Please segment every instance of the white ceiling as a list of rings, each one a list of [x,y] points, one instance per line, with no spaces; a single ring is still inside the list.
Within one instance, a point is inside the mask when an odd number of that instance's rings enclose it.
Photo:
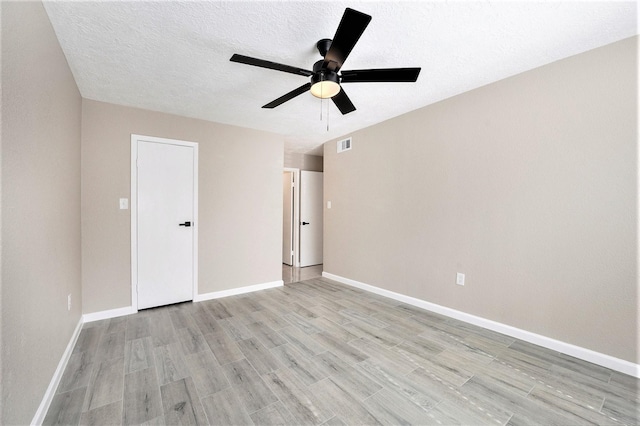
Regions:
[[[306,1],[221,2],[133,1],[90,2],[46,1],[45,6],[81,93],[84,98],[263,130],[284,135],[287,151],[321,153],[318,146],[328,140],[512,75],[637,34],[637,2],[501,2],[475,1],[463,2],[425,1],[416,2]],[[330,101],[325,101],[321,122],[321,102],[308,92],[272,110],[260,107],[307,82],[306,77],[230,62],[229,58],[235,53],[308,69],[321,57],[314,46],[319,39],[333,37],[346,6],[371,15],[373,19],[342,68],[423,67],[417,83],[354,83],[343,86],[358,110],[343,117]]]

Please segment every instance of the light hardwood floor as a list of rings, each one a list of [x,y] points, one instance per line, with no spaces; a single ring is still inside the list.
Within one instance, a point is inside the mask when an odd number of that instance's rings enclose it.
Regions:
[[[637,379],[499,334],[321,278],[316,278],[264,291],[194,304],[188,303],[144,311],[131,316],[85,324],[44,424],[151,424],[292,425],[420,424],[517,425],[522,424],[563,425],[578,424],[637,425],[640,417]]]

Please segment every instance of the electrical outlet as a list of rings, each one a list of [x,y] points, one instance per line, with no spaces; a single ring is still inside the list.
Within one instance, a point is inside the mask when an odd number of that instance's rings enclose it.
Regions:
[[[456,278],[456,284],[459,285],[464,286],[465,276],[465,274],[461,273],[457,273]]]
[[[69,294],[68,297],[68,311],[72,310],[71,309],[71,294]]]

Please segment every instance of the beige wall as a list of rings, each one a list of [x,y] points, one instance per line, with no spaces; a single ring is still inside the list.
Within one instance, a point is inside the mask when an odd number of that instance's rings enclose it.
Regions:
[[[283,142],[281,136],[253,130],[98,102],[84,99],[83,104],[82,127],[82,251],[83,312],[90,313],[131,306],[130,233],[130,210],[119,210],[118,198],[130,198],[130,135],[135,134],[199,142],[199,294],[281,280],[282,199],[281,186],[283,163]]]
[[[291,168],[297,168],[301,170],[316,171],[323,171],[323,157],[321,156],[304,154],[297,153],[285,152],[284,155],[284,167]]]
[[[81,315],[80,248],[80,143],[81,97],[43,7],[39,2],[3,2],[2,9],[2,293],[2,401],[3,411],[1,424],[27,424],[32,420]],[[72,294],[72,310],[67,312],[67,294]]]
[[[325,201],[332,200],[332,210],[325,210],[324,271],[533,332],[632,362],[638,362],[637,189],[637,39],[628,39],[509,78],[353,133],[353,150],[336,155],[334,141],[324,145]],[[467,274],[465,287],[455,285],[456,271]]]

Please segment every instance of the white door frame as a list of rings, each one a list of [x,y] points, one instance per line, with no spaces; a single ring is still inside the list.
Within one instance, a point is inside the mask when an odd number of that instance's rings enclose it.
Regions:
[[[138,312],[138,304],[137,287],[138,283],[137,240],[137,160],[138,142],[143,141],[174,145],[192,147],[194,156],[194,190],[193,221],[193,298],[195,300],[198,294],[198,229],[199,225],[198,214],[198,143],[171,139],[162,138],[131,134],[131,200],[130,204],[131,212],[131,300],[133,311]]]
[[[282,264],[294,266],[294,216],[295,208],[293,199],[295,194],[293,192],[295,187],[294,180],[294,176],[293,172],[283,171],[283,222],[282,235],[283,233],[282,244]],[[290,219],[288,221],[284,220],[286,218]]]
[[[294,224],[293,229],[294,233],[293,238],[294,243],[293,246],[294,255],[293,260],[293,267],[300,267],[299,250],[299,215],[300,199],[299,201],[300,169],[298,168],[289,168],[285,167],[283,171],[286,172],[293,172],[294,176],[294,202],[293,200],[294,207],[293,222]]]

